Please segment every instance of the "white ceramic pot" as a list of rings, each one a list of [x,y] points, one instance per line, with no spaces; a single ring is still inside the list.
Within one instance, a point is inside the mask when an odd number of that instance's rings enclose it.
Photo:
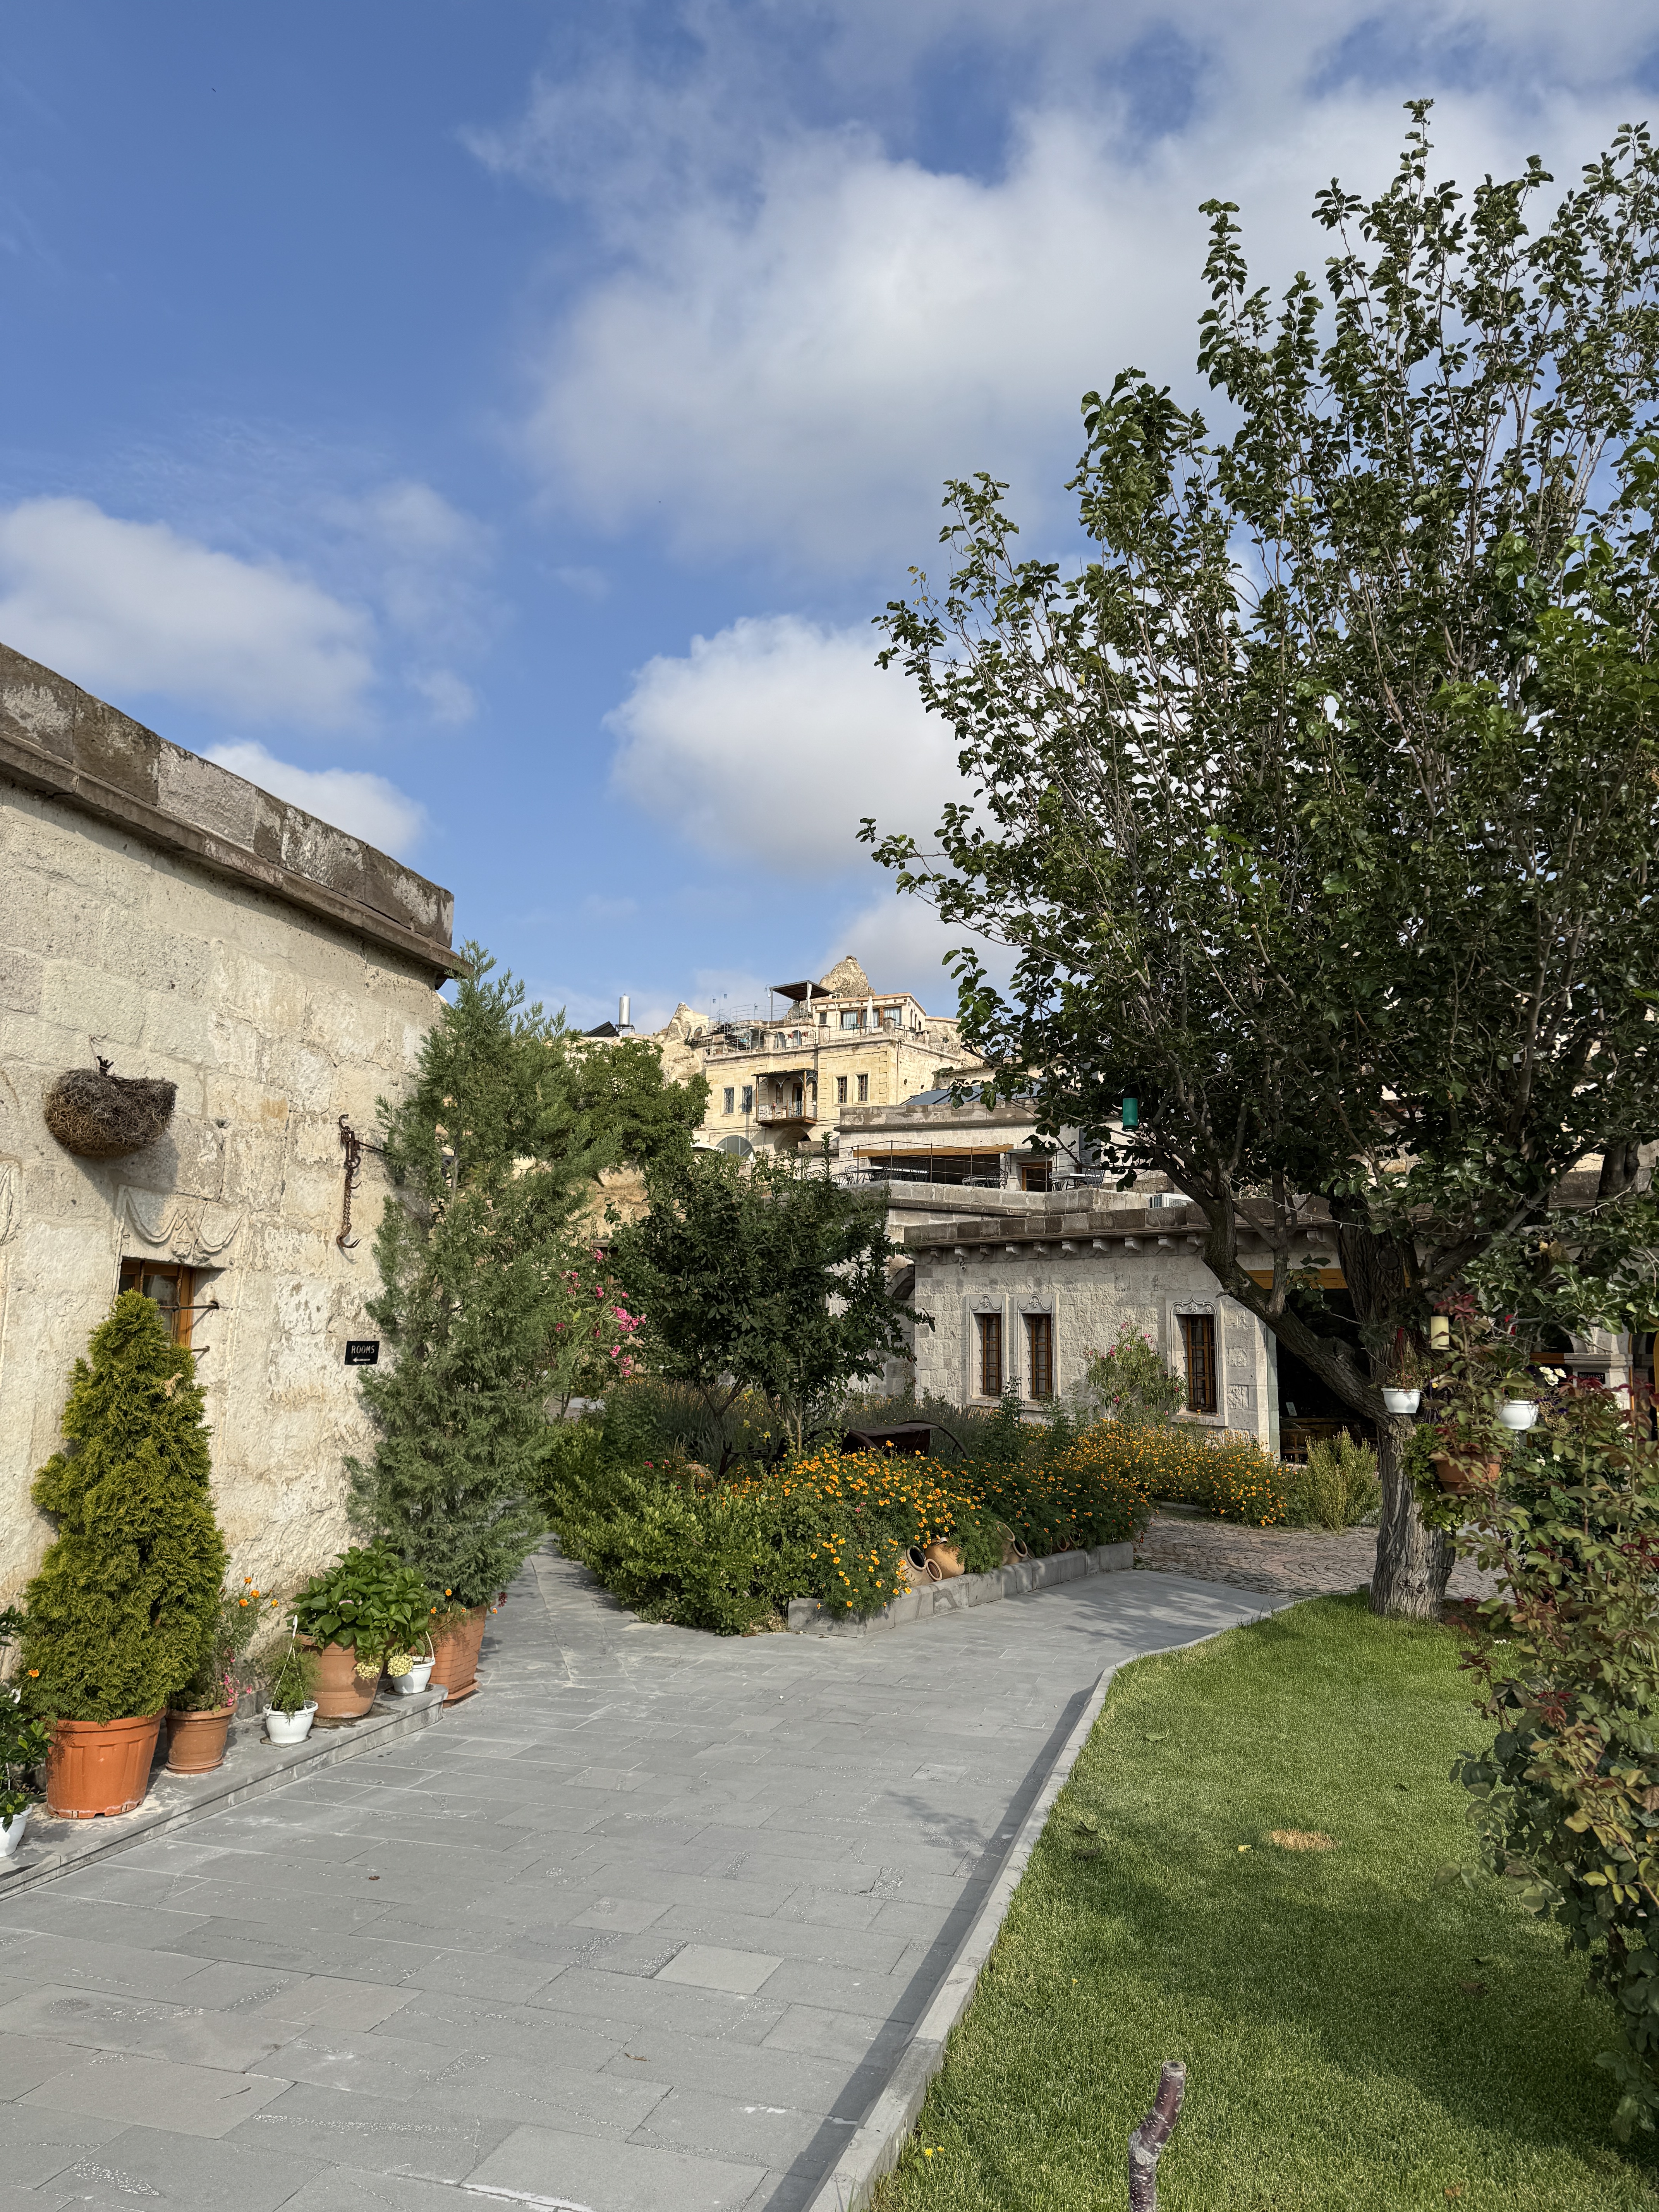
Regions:
[[[1510,1399],[1501,1403],[1498,1409],[1498,1417],[1501,1424],[1509,1429],[1517,1431],[1528,1431],[1535,1422],[1538,1413],[1537,1401],[1528,1399]]]
[[[0,1826],[0,1859],[9,1858],[15,1853],[21,1845],[31,1808],[26,1807],[23,1810],[9,1816]]]
[[[1411,1414],[1417,1412],[1420,1404],[1420,1390],[1414,1389],[1384,1388],[1382,1393],[1386,1411],[1394,1415]]]
[[[290,1745],[302,1742],[308,1735],[317,1711],[316,1701],[312,1701],[290,1715],[269,1707],[264,1716],[268,1741],[276,1745]]]
[[[406,1674],[387,1677],[391,1689],[398,1694],[408,1695],[425,1691],[428,1686],[434,1662],[432,1657],[414,1661]]]

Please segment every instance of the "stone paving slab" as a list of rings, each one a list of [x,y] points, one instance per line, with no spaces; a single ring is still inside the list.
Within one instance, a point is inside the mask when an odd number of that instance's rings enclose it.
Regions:
[[[489,1687],[432,1729],[318,1770],[0,1900],[0,2212],[83,2203],[302,2212],[529,2201],[612,2212],[792,2212],[807,2203],[872,2107],[998,1878],[1015,1834],[1103,1670],[1257,1616],[1260,1600],[1218,1584],[1151,1572],[1098,1574],[877,1638],[714,1638],[634,1620],[551,1551],[534,1559],[491,1626]]]

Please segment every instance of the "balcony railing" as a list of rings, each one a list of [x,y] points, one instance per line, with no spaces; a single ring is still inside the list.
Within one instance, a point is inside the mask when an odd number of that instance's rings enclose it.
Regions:
[[[818,1110],[816,1103],[809,1100],[798,1103],[784,1104],[774,1103],[763,1103],[757,1108],[756,1119],[763,1125],[791,1122],[809,1123],[817,1121]]]

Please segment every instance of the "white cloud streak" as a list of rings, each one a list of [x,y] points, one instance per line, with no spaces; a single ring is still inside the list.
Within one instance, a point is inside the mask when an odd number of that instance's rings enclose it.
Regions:
[[[872,126],[798,120],[755,53],[756,15],[706,3],[686,19],[704,57],[680,82],[618,66],[539,87],[518,125],[472,143],[491,165],[588,201],[611,264],[568,305],[532,357],[522,450],[551,497],[609,528],[659,527],[682,556],[761,551],[809,574],[854,574],[928,555],[943,478],[984,468],[1013,481],[1029,518],[1054,518],[1054,490],[1079,444],[1077,399],[1129,362],[1190,388],[1206,197],[1239,200],[1257,268],[1276,281],[1322,261],[1330,242],[1307,222],[1314,190],[1336,172],[1364,191],[1381,188],[1401,143],[1402,97],[1438,88],[1439,173],[1515,171],[1534,146],[1569,174],[1632,106],[1626,81],[1652,29],[1601,0],[1573,15],[1537,3],[1400,9],[1383,20],[1353,0],[1237,9],[1203,0],[1155,9],[1135,0],[1111,9],[931,0],[902,11],[843,0],[791,14],[857,114],[893,104],[906,71],[923,79],[951,38],[1006,58],[1012,85],[1006,157],[982,176],[896,156]],[[1179,48],[1173,128],[1147,112],[1146,42],[1161,36]]]
[[[0,638],[94,691],[166,696],[257,722],[282,721],[327,731],[360,723],[374,675],[372,623],[368,616],[287,567],[246,561],[181,535],[164,523],[132,521],[107,514],[88,499],[50,497],[23,501],[0,514]]]

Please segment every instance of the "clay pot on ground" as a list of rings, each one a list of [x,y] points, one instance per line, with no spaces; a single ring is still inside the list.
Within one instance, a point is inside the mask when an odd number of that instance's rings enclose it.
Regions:
[[[0,1861],[13,1856],[21,1846],[31,1808],[26,1807],[0,1822]]]
[[[318,1650],[315,1689],[316,1717],[325,1720],[356,1720],[368,1713],[379,1685],[378,1668],[373,1674],[359,1675],[356,1670],[356,1654],[354,1648],[331,1643]]]
[[[1501,1474],[1501,1464],[1494,1460],[1479,1464],[1457,1461],[1443,1452],[1431,1455],[1431,1463],[1437,1482],[1442,1490],[1456,1495],[1472,1495],[1496,1487]]]
[[[168,1734],[167,1771],[180,1774],[200,1774],[213,1771],[223,1763],[234,1707],[228,1705],[220,1708],[198,1711],[168,1710],[166,1717]]]
[[[428,1686],[447,1690],[447,1702],[453,1703],[477,1692],[476,1672],[483,1630],[489,1607],[481,1605],[453,1625],[434,1632],[434,1660]]]
[[[137,1808],[145,1796],[161,1717],[160,1712],[148,1717],[122,1718],[104,1723],[58,1719],[54,1724],[46,1765],[46,1811],[53,1817],[80,1819],[122,1814]]]
[[[283,1746],[295,1745],[304,1741],[309,1734],[317,1713],[317,1706],[314,1701],[307,1704],[293,1713],[283,1712],[274,1707],[267,1708],[264,1715],[267,1739],[272,1745]]]
[[[951,1579],[960,1576],[965,1571],[961,1552],[950,1547],[940,1540],[926,1547],[925,1556],[928,1562],[937,1566],[939,1579]]]
[[[1003,1565],[1028,1562],[1031,1556],[1030,1550],[1022,1540],[1009,1534],[1005,1534],[1003,1547]]]
[[[900,1563],[900,1572],[907,1584],[912,1589],[924,1588],[942,1579],[942,1571],[924,1554],[920,1547],[913,1545],[908,1548]]]

